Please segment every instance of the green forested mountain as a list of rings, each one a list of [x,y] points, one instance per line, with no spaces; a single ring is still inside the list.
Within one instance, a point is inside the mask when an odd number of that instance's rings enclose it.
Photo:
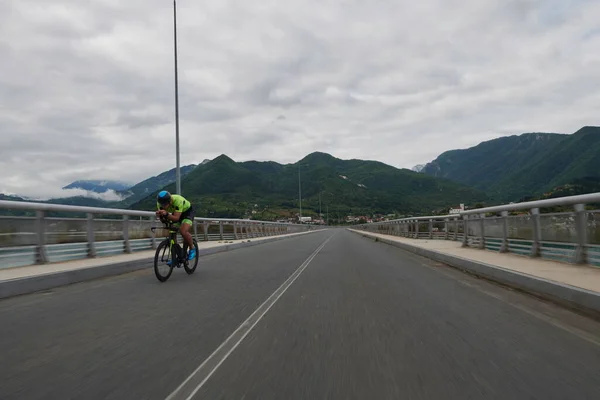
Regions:
[[[315,216],[319,211],[319,196],[321,200],[321,209],[324,214],[328,208],[330,215],[386,214],[390,213],[405,214],[428,213],[437,208],[463,203],[472,203],[488,199],[484,193],[450,181],[427,176],[405,169],[398,169],[380,162],[357,160],[342,160],[325,153],[315,152],[296,163],[284,165],[273,162],[235,162],[224,154],[208,163],[197,167],[182,179],[182,193],[198,205],[198,215],[217,217],[245,217],[255,210],[260,217],[269,219],[292,216],[298,212],[299,174],[301,184],[303,216]],[[156,191],[146,198],[130,207],[139,209],[153,209],[155,204]],[[165,188],[173,192],[176,185],[170,184]]]
[[[569,183],[578,178],[600,176],[600,127],[584,127],[573,134],[529,133],[490,140],[468,149],[448,151],[442,154],[435,160],[425,166],[421,172],[430,176],[443,177],[485,191],[494,202],[517,201],[526,196],[537,196],[558,186]]]
[[[507,176],[499,184],[499,189],[503,189],[514,198],[518,199],[523,196],[542,194],[559,186],[577,182],[581,183],[583,178],[589,178],[600,177],[600,127],[585,127],[571,135],[568,135],[549,150],[535,156],[524,166],[522,170]]]

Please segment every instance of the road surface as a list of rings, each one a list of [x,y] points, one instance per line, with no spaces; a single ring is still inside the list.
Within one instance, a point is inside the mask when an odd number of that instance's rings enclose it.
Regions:
[[[168,282],[160,284],[150,269],[0,301],[0,399],[265,399],[600,399],[600,323],[574,313],[473,277],[434,262],[340,229],[334,229],[201,258],[194,276],[176,269]]]

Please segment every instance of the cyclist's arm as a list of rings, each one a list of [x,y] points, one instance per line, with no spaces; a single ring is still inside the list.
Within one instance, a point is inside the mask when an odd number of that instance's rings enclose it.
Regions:
[[[169,220],[175,222],[177,222],[179,219],[182,212],[178,210],[174,211],[176,212],[170,213],[167,211],[165,211],[165,217]],[[163,208],[160,209],[163,210]]]
[[[173,214],[171,214],[161,205],[157,202],[157,210],[156,212],[157,216],[160,216],[161,220],[165,218],[170,221],[174,221],[174,222],[178,221],[180,213],[182,212],[177,212]],[[161,214],[162,211],[164,211],[164,215],[162,217]]]
[[[184,203],[183,201],[178,198],[177,198],[173,200],[173,206],[175,209],[173,213],[169,215],[168,216],[169,219],[175,222],[179,221],[179,219],[183,211]]]

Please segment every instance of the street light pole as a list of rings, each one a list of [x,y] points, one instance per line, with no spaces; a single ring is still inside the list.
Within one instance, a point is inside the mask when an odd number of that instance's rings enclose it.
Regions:
[[[176,0],[173,0],[174,30],[174,56],[175,78],[175,102],[176,124],[176,193],[181,195],[181,186],[180,163],[179,135],[179,115],[178,92],[178,73],[177,50],[177,36],[176,13]]]
[[[319,220],[321,220],[322,216],[321,199],[321,192],[319,192]]]
[[[300,169],[300,163],[298,166],[298,173],[299,191],[299,222],[302,223],[301,218],[302,220],[302,209],[301,192],[301,188]]]

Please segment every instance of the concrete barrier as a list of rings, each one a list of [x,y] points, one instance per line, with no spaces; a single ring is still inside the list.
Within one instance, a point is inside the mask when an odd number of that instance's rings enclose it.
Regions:
[[[0,299],[41,291],[47,290],[58,287],[106,277],[120,275],[147,268],[153,268],[154,258],[154,253],[152,256],[145,259],[140,259],[115,263],[110,263],[110,257],[106,257],[107,264],[80,268],[0,281]],[[319,230],[305,232],[278,236],[249,239],[242,242],[227,244],[203,249],[199,248],[199,257],[248,247],[276,241],[294,238],[300,235],[308,234],[321,231]]]

